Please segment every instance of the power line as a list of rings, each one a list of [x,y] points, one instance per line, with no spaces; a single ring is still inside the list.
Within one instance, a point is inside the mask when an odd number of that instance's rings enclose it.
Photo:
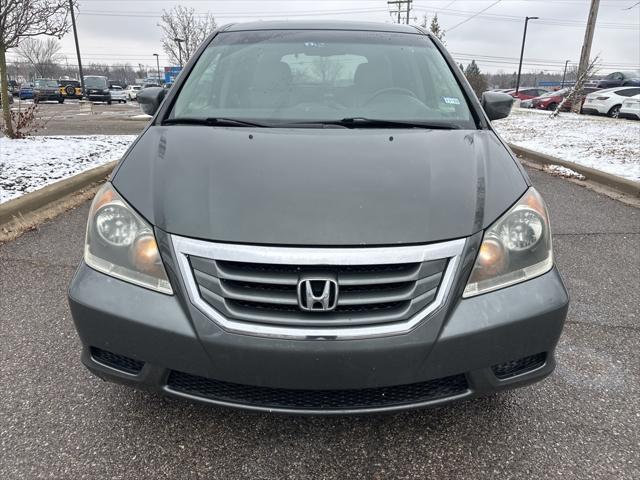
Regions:
[[[445,30],[449,32],[458,27],[468,22],[489,9],[502,1],[503,0],[498,0],[493,3],[487,7],[475,14],[463,21]]]

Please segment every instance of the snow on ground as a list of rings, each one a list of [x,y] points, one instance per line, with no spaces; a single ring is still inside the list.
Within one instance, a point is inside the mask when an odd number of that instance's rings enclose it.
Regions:
[[[636,181],[640,181],[640,121],[607,118],[608,117],[562,113],[556,118],[549,118],[549,112],[530,109],[513,108],[510,117],[492,122],[497,131],[506,141],[519,146]]]
[[[60,180],[74,175],[86,170],[120,158],[136,137],[135,135],[90,135],[88,136],[52,136],[34,137],[18,140],[11,140],[4,137],[0,138],[0,203],[2,203]]]

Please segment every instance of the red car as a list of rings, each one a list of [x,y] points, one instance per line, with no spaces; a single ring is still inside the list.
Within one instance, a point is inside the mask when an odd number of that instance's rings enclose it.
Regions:
[[[508,94],[515,98],[522,100],[527,100],[535,98],[549,92],[548,90],[541,88],[535,88],[520,88],[517,94],[514,89],[512,92],[508,92]]]
[[[533,108],[554,111],[557,107],[570,92],[571,88],[564,88],[553,92],[549,92],[532,100],[532,104]],[[599,89],[592,87],[584,87],[582,91],[578,95],[581,106],[586,95]],[[564,111],[571,110],[573,101],[569,100],[564,103],[562,110]]]

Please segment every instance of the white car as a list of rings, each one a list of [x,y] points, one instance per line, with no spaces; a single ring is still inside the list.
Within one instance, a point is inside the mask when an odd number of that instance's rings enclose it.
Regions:
[[[619,116],[621,106],[625,100],[633,96],[640,94],[640,87],[617,87],[595,91],[587,95],[582,108],[582,113],[593,114],[603,114],[615,118]]]
[[[640,94],[639,94],[624,100],[620,109],[619,114],[619,118],[624,118],[640,120]]]
[[[126,103],[127,99],[127,96],[124,89],[121,86],[117,85],[112,85],[109,89],[111,96],[112,101],[115,102],[122,103]]]
[[[137,96],[137,94],[141,89],[142,91],[142,86],[138,85],[129,85],[125,91],[126,95],[129,100],[136,100]]]

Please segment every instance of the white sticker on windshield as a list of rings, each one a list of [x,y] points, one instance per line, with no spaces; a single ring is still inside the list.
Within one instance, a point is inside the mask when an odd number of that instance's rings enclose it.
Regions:
[[[460,105],[460,101],[458,98],[454,97],[442,97],[442,99],[444,102],[444,103],[452,105]]]

